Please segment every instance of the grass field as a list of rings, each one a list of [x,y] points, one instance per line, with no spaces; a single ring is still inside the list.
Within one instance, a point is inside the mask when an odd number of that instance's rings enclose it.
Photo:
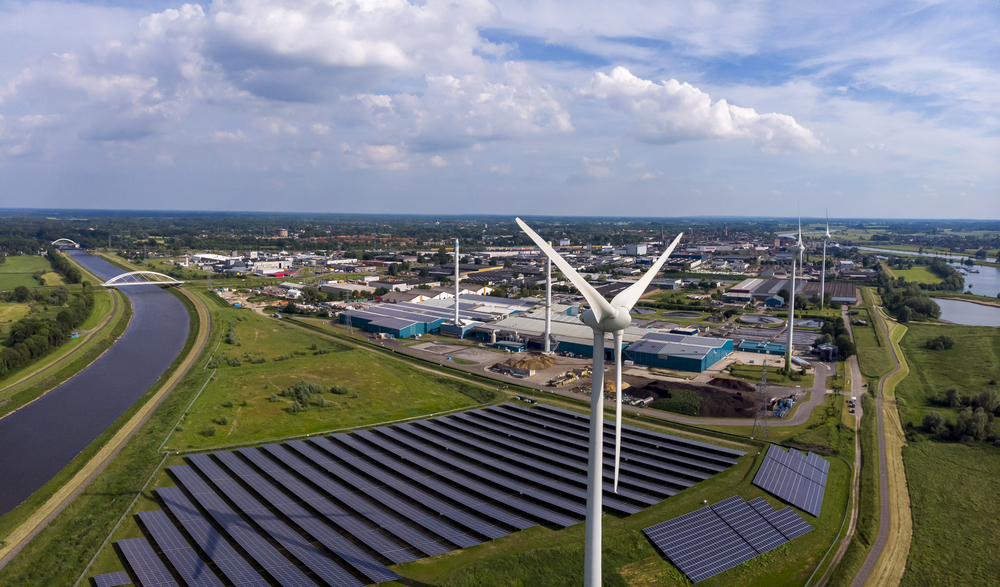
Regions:
[[[895,277],[900,278],[904,278],[907,283],[914,283],[937,284],[944,281],[936,275],[926,266],[915,266],[911,269],[890,269],[890,273]]]
[[[0,340],[4,340],[12,324],[27,315],[31,308],[27,304],[23,304],[10,302],[0,302]]]
[[[236,320],[235,331],[240,347],[223,342],[217,352],[218,372],[183,421],[183,429],[174,434],[168,448],[172,450],[194,450],[223,445],[247,443],[396,420],[472,406],[479,403],[467,393],[463,383],[425,372],[394,358],[362,349],[354,349],[247,310],[220,309],[221,320],[227,330],[231,321]],[[323,394],[326,406],[321,407],[313,403],[308,410],[297,413],[290,412],[293,399],[280,396],[282,390],[294,386],[297,381],[313,382],[328,390],[335,385],[347,386],[348,395]],[[229,359],[241,360],[239,367],[230,366]],[[314,354],[317,349],[331,349],[328,354]]]
[[[768,370],[767,377],[768,383],[774,385],[790,387],[799,386],[804,389],[812,388],[816,376],[812,373],[802,376],[800,380],[794,380],[785,375],[779,373],[773,368]],[[757,383],[761,380],[763,367],[755,365],[733,365],[728,372],[735,378],[751,381]]]
[[[1000,493],[996,489],[996,479],[1000,466],[1000,449],[986,445],[970,445],[924,441],[905,447],[903,453],[913,515],[913,538],[905,572],[901,585],[905,587],[920,587],[934,585],[996,585],[1000,576],[1000,559],[996,556],[1000,549]]]
[[[22,285],[30,288],[39,287],[39,282],[33,278],[33,274],[39,271],[47,274],[52,272],[52,266],[46,258],[39,256],[19,256],[8,256],[5,263],[0,266],[0,290],[12,289]],[[47,285],[57,285],[63,283],[56,273],[56,278],[52,282],[46,281]]]
[[[909,329],[900,344],[911,372],[899,385],[896,391],[899,401],[899,408],[904,426],[907,422],[919,426],[925,414],[934,409],[950,421],[954,421],[960,408],[954,409],[944,406],[931,406],[931,400],[943,397],[948,389],[955,388],[963,395],[975,395],[988,388],[990,380],[1000,380],[1000,329],[959,325],[940,325],[910,324]],[[926,340],[942,335],[952,337],[955,341],[955,347],[949,350],[932,351],[926,348]]]

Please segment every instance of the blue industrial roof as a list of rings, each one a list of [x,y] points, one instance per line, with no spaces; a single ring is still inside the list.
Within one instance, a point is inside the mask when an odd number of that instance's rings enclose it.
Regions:
[[[626,353],[641,353],[672,356],[703,358],[716,349],[722,348],[731,341],[723,339],[689,336],[661,333],[651,333],[627,347]]]

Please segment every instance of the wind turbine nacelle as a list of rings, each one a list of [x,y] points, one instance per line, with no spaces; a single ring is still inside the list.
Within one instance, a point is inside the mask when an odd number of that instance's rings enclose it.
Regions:
[[[796,244],[793,245],[789,247],[789,252],[798,253],[803,252],[806,248],[802,245]]]
[[[613,307],[616,312],[614,316],[606,316],[600,321],[597,320],[596,315],[592,309],[588,310],[580,315],[580,320],[585,324],[595,330],[601,332],[613,332],[622,331],[630,325],[631,319],[628,309],[615,305]]]

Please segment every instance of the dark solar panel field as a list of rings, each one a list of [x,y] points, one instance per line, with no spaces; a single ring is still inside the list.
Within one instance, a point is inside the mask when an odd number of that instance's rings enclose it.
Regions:
[[[804,454],[793,449],[786,451],[771,444],[760,468],[754,479],[753,484],[818,518],[821,509],[829,467],[829,463],[813,453]]]
[[[762,497],[746,502],[737,495],[721,502],[644,529],[646,535],[655,546],[695,583],[727,570],[767,552],[813,529],[789,507],[776,512]]]
[[[188,464],[168,468],[178,486],[156,489],[165,509],[140,513],[137,517],[150,540],[117,541],[137,585],[242,586],[261,587],[265,585],[351,587],[399,579],[388,566],[470,547],[540,524],[557,529],[584,521],[586,499],[588,416],[542,405],[532,409],[507,404],[423,421],[233,451],[191,455]],[[604,511],[629,516],[729,468],[744,453],[627,426],[623,428],[622,467],[618,494],[612,490],[613,426],[605,429]],[[780,534],[750,527],[759,544],[774,542]],[[745,504],[735,515],[763,520],[764,513]]]

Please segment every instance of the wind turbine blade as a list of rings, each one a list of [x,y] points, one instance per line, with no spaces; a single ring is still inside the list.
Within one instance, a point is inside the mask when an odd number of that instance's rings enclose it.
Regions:
[[[662,266],[678,244],[684,233],[679,233],[675,239],[648,271],[635,283],[615,296],[611,303],[614,305],[622,306],[630,310],[640,298],[648,286],[658,273]]]
[[[615,442],[614,479],[614,492],[617,493],[618,488],[621,447],[622,413],[622,361],[621,352],[623,331],[617,331],[613,333],[616,376],[616,409]]]
[[[523,230],[577,288],[590,305],[599,323],[604,317],[615,315],[615,311],[611,304],[582,277],[572,267],[568,262],[564,259],[543,239],[518,217],[514,219]]]
[[[829,228],[829,220],[828,207],[826,210],[826,233],[825,235],[827,239],[831,239],[831,236]]]

